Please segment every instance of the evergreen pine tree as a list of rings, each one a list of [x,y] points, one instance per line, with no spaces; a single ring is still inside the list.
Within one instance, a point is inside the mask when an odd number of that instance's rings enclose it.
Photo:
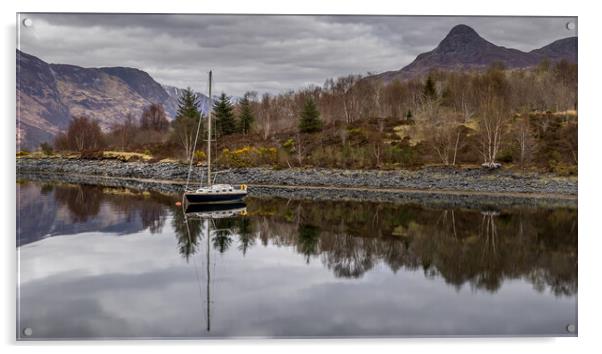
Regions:
[[[311,133],[316,132],[321,130],[322,126],[322,122],[320,119],[320,114],[312,98],[310,98],[305,101],[304,107],[300,115],[299,130],[304,133]]]
[[[246,94],[240,102],[239,130],[245,135],[249,133],[252,125],[255,119],[252,111],[250,106],[250,102]]]
[[[192,151],[201,114],[199,110],[199,99],[198,95],[189,88],[183,90],[178,100],[178,107],[176,115],[176,119],[172,122],[172,139],[183,148],[187,158],[190,158],[194,152]],[[203,132],[202,131],[198,133],[202,136]]]
[[[425,84],[424,90],[423,91],[423,95],[428,99],[435,99],[437,96],[435,85],[435,83],[431,76],[429,75]]]
[[[214,118],[215,116],[216,130],[219,135],[227,135],[235,133],[237,129],[235,118],[233,111],[233,107],[228,96],[224,93],[222,93],[217,102],[213,106]]]
[[[183,90],[178,100],[178,108],[176,113],[176,117],[186,117],[196,119],[200,118],[199,105],[199,96],[190,88],[188,88]]]

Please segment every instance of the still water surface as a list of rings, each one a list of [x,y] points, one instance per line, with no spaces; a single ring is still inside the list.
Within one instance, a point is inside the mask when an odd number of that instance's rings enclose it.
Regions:
[[[197,219],[175,206],[176,198],[159,194],[89,186],[23,182],[17,185],[18,206],[17,241],[19,260],[19,281],[17,334],[22,339],[106,338],[296,337],[467,335],[570,335],[566,325],[577,324],[577,209],[453,210],[389,204],[349,202],[319,202],[248,198],[244,216],[211,220]],[[24,328],[31,328],[31,336],[23,335]]]

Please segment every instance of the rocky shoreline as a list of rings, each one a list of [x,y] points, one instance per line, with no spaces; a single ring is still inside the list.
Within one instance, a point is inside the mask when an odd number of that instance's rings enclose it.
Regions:
[[[432,204],[467,207],[474,206],[524,206],[577,207],[578,178],[564,178],[535,174],[518,174],[511,171],[490,171],[482,169],[461,169],[428,168],[415,171],[400,170],[392,171],[369,171],[314,169],[297,169],[275,170],[267,168],[233,169],[218,175],[217,182],[237,184],[248,183],[250,192],[257,196],[309,199],[348,200],[366,200],[388,202]],[[122,162],[118,160],[89,160],[58,158],[20,158],[16,160],[17,178],[32,180],[48,180],[153,190],[169,193],[177,193],[182,190],[188,171],[188,165],[174,162],[147,163],[143,162]],[[202,167],[193,167],[192,180],[199,181],[202,177]]]

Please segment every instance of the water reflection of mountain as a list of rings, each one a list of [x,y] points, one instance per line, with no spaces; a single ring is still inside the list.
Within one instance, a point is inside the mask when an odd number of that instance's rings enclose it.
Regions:
[[[167,213],[163,200],[149,197],[148,195],[123,189],[113,189],[84,185],[50,184],[42,185],[31,183],[22,183],[17,185],[18,206],[17,239],[17,246],[24,245],[50,236],[75,234],[89,232],[95,232],[117,234],[131,234],[148,228],[152,232],[160,232],[164,224]]]
[[[423,272],[426,277],[437,277],[456,287],[468,286],[493,292],[500,288],[505,280],[521,278],[530,282],[539,290],[549,289],[557,295],[574,295],[577,291],[577,209],[535,209],[531,208],[490,211],[430,209],[416,206],[371,203],[294,201],[279,199],[262,200],[249,198],[247,202],[248,216],[216,221],[216,228],[224,231],[215,233],[210,241],[212,248],[219,253],[234,252],[243,256],[258,246],[292,247],[305,263],[320,262],[338,277],[358,278],[381,264],[395,273],[403,269]],[[133,191],[88,186],[21,184],[17,190],[19,201],[18,244],[23,245],[48,236],[78,233],[90,231],[126,234],[148,228],[152,232],[173,232],[177,238],[179,252],[187,259],[197,252],[202,236],[202,221],[186,221],[181,208],[173,206],[174,198],[156,194],[150,195]],[[172,222],[164,223],[169,214]]]

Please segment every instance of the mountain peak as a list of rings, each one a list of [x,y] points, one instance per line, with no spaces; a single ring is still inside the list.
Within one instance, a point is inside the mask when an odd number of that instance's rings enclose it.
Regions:
[[[471,27],[467,25],[463,24],[458,24],[452,28],[448,34],[448,36],[464,35],[479,36],[477,32]]]
[[[405,80],[423,75],[434,69],[445,70],[481,70],[495,63],[500,63],[509,68],[526,68],[536,65],[543,59],[548,59],[554,61],[559,61],[563,59],[577,63],[577,37],[571,37],[558,40],[546,46],[527,53],[519,50],[496,45],[483,38],[470,26],[463,24],[455,25],[440,43],[433,50],[419,54],[414,61],[399,70],[387,72],[374,76],[389,82],[395,80]]]
[[[464,24],[460,24],[453,27],[444,39],[439,43],[439,48],[445,50],[454,50],[461,49],[467,45],[475,45],[480,46],[485,45],[490,43],[481,37],[474,29]]]

